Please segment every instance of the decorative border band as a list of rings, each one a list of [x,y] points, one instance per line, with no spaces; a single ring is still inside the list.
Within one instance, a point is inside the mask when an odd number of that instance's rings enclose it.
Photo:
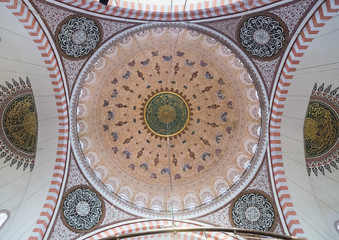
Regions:
[[[143,221],[135,222],[127,224],[119,224],[119,226],[110,227],[109,229],[103,230],[98,232],[93,235],[86,235],[81,239],[95,240],[105,238],[110,236],[114,236],[129,233],[154,229],[164,228],[165,226],[172,227],[172,221],[166,220],[159,220],[153,221],[149,221]],[[234,240],[236,239],[224,233],[217,232],[213,233],[206,233],[207,237],[208,237],[214,240]],[[184,239],[191,240],[201,240],[205,239],[204,233],[200,232],[195,234],[189,233],[180,233],[181,236],[184,236]],[[181,227],[193,227],[200,226],[197,224],[183,222],[175,222],[175,226],[180,228]],[[161,235],[148,235],[141,237],[136,237],[136,239],[150,239],[154,238],[161,237]]]
[[[204,6],[208,8],[198,9],[194,9],[194,5],[189,7],[187,11],[182,12],[180,5],[173,6],[173,12],[164,12],[167,10],[167,6],[162,5],[158,5],[152,9],[150,5],[146,4],[138,6],[139,9],[132,9],[133,5],[123,4],[123,7],[118,7],[110,5],[105,6],[98,1],[88,0],[56,0],[58,1],[71,6],[85,10],[111,16],[131,19],[153,21],[182,21],[203,19],[233,14],[250,10],[266,6],[276,2],[279,0],[238,0],[224,1],[224,5],[217,7]],[[213,6],[216,6],[216,1],[213,1]]]

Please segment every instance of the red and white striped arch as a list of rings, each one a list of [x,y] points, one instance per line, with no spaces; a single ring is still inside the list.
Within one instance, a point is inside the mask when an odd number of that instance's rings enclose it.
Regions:
[[[121,7],[122,8],[139,10],[143,11],[164,12],[174,12],[189,11],[193,11],[205,9],[214,9],[232,4],[235,6],[234,8],[242,9],[241,8],[245,9],[247,5],[248,6],[254,5],[254,1],[232,0],[215,0],[211,1],[193,0],[187,0],[186,5],[184,0],[172,1],[175,3],[171,6],[171,0],[163,1],[154,1],[122,0],[109,0],[109,5]],[[271,2],[273,1],[259,1],[259,4]],[[175,2],[180,2],[180,4],[176,4]]]
[[[178,21],[195,20],[228,15],[242,12],[262,7],[280,1],[278,0],[226,0],[202,1],[199,3],[193,4],[189,4],[186,11],[182,12],[183,6],[181,5],[174,5],[172,8],[172,12],[170,6],[159,4],[154,5],[139,3],[141,4],[132,4],[131,1],[121,1],[120,7],[109,5],[106,6],[95,0],[57,0],[60,2],[84,10],[116,17],[120,17],[139,20],[150,21]]]
[[[289,88],[295,72],[301,59],[314,38],[316,37],[320,30],[325,24],[329,20],[339,12],[339,0],[325,0],[313,14],[310,19],[300,33],[291,49],[282,69],[276,88],[274,98],[271,106],[270,131],[270,141],[271,161],[275,184],[278,197],[285,220],[291,235],[302,238],[305,237],[296,213],[293,208],[293,204],[290,196],[288,192],[288,188],[284,168],[284,160],[282,155],[281,134],[282,117]]]
[[[164,220],[156,220],[152,221],[142,221],[130,223],[121,223],[118,225],[107,227],[103,230],[99,230],[94,234],[83,235],[80,239],[96,240],[112,236],[115,236],[129,233],[140,232],[155,229],[162,229],[166,226],[172,226],[172,221]],[[186,233],[178,233],[178,236],[180,236],[180,239],[191,240],[201,240],[206,238],[203,232],[199,232],[193,233],[188,232]],[[224,233],[216,232],[214,233],[206,233],[208,237],[217,240],[235,240],[237,239]],[[148,235],[132,238],[131,239],[139,240],[148,239],[157,239],[161,237],[170,236],[170,234],[156,234],[152,235]],[[201,225],[191,223],[181,222],[175,222],[176,227],[180,228],[181,227],[196,227]]]
[[[40,24],[34,15],[24,2],[25,1],[11,0],[0,0],[17,18],[27,31],[33,40],[39,50],[48,71],[51,82],[53,86],[53,90],[55,95],[56,105],[58,116],[59,127],[58,132],[58,136],[57,155],[53,171],[52,179],[44,206],[32,234],[31,235],[30,240],[42,239],[50,222],[56,206],[58,198],[61,192],[61,188],[65,172],[66,162],[68,152],[69,136],[68,104],[66,94],[66,86],[62,78],[59,66],[49,41]]]

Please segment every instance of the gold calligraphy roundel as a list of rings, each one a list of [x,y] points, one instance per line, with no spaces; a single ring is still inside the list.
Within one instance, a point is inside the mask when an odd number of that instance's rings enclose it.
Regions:
[[[190,110],[188,104],[184,98],[178,94],[173,92],[164,91],[157,93],[147,100],[145,107],[141,110],[143,110],[144,121],[149,130],[153,133],[161,137],[170,137],[174,136],[183,132],[189,123]]]
[[[37,133],[37,119],[36,115],[34,102],[32,94],[24,94],[26,95],[21,95],[10,102],[6,108],[3,115],[3,129],[7,139],[13,146],[22,151],[29,154],[35,153]]]
[[[339,121],[338,117],[334,110],[328,105],[322,102],[318,101],[311,101],[308,107],[304,128],[305,142],[305,151],[307,157],[316,157],[324,154],[330,150],[336,143],[339,137],[339,130],[338,132]]]

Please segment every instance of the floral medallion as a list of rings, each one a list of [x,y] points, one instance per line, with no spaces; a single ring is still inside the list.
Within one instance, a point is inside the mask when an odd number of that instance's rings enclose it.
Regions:
[[[0,144],[1,158],[5,158],[5,163],[10,161],[10,166],[17,165],[17,170],[22,164],[25,171],[29,165],[30,172],[34,167],[37,139],[37,118],[35,104],[30,82],[28,78],[24,82],[20,77],[19,83],[12,79],[12,83],[6,82],[6,87],[0,85],[2,91],[0,91],[1,98],[0,105],[0,110],[2,117],[2,131],[0,131]]]
[[[239,37],[242,45],[248,52],[257,57],[263,58],[267,58],[271,57],[275,55],[283,48],[285,40],[285,34],[284,29],[280,23],[276,20],[269,16],[255,16],[250,18],[242,24],[239,34]]]
[[[260,194],[256,193],[247,193],[238,198],[235,202],[232,211],[232,218],[233,222],[237,228],[252,229],[254,230],[269,231],[273,224],[275,216],[274,209],[270,201],[265,197]]]
[[[92,228],[99,223],[103,214],[103,206],[102,202],[97,194],[91,190],[86,188],[79,188],[70,192],[67,196],[64,201],[62,210],[64,219],[67,224],[72,228],[76,230],[88,230]]]
[[[90,53],[94,49],[95,49],[100,39],[100,33],[99,28],[96,23],[92,20],[85,17],[76,17],[69,20],[62,25],[60,30],[58,33],[58,41],[60,49],[68,56],[77,58],[82,57]]]

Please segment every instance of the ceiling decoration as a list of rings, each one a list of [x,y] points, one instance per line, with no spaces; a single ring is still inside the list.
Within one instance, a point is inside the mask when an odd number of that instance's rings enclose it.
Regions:
[[[10,166],[17,165],[17,169],[23,165],[23,170],[27,170],[28,165],[31,172],[34,168],[37,138],[37,120],[35,103],[29,79],[26,77],[26,82],[19,78],[19,83],[13,79],[12,83],[6,82],[6,86],[0,85],[0,111],[2,118],[2,129],[0,132],[0,150],[1,152],[0,157],[5,158],[4,163],[10,162]]]
[[[61,24],[57,33],[58,46],[66,56],[71,57],[77,58],[86,56],[96,48],[98,43],[100,40],[100,33],[99,26],[92,20],[86,17],[81,16],[72,18]]]
[[[74,190],[74,188],[67,194],[63,202],[62,211],[62,218],[67,226],[71,227],[74,231],[84,231],[92,229],[102,220],[102,216],[104,211],[103,203],[98,194],[93,191],[85,187],[81,187]]]
[[[250,229],[264,231],[269,231],[273,225],[275,218],[275,211],[272,204],[270,200],[269,200],[264,196],[258,193],[249,193],[241,195],[235,202],[231,210],[232,218],[234,225],[238,228]]]
[[[116,204],[130,202],[129,206],[141,214],[160,214],[173,206],[174,211],[185,211],[209,204],[220,195],[225,195],[230,188],[239,190],[243,187],[241,178],[250,166],[255,166],[255,161],[249,164],[256,152],[261,131],[260,93],[258,93],[250,76],[240,61],[224,44],[199,31],[160,26],[155,28],[143,29],[121,38],[119,42],[113,42],[98,56],[93,68],[88,73],[83,83],[77,85],[75,92],[77,112],[71,116],[77,127],[74,135],[80,140],[74,141],[77,159],[80,163],[85,161],[85,175],[99,185],[98,191],[104,194]],[[169,188],[170,180],[173,185],[173,192]]]
[[[316,83],[312,92],[307,110],[304,126],[305,155],[308,175],[310,176],[312,171],[317,176],[319,170],[324,176],[325,172],[325,168],[329,173],[334,168],[338,170],[339,158],[339,119],[338,115],[339,111],[339,94],[337,94],[339,88],[332,89],[331,91],[332,85],[325,88],[323,83],[319,88]]]
[[[188,129],[189,121],[194,119],[191,117],[193,109],[189,107],[193,105],[188,103],[188,100],[185,100],[183,96],[176,91],[166,91],[162,89],[156,91],[157,93],[152,95],[149,99],[145,99],[145,107],[141,108],[143,116],[140,120],[142,120],[144,125],[146,125],[149,130],[148,133],[151,133],[152,136],[155,135],[163,139],[167,138],[172,139],[172,137],[181,136],[181,133],[186,133],[183,131]]]
[[[286,35],[284,28],[281,22],[277,20],[277,17],[273,17],[264,15],[259,15],[251,17],[244,22],[242,24],[239,31],[239,39],[243,48],[251,54],[256,57],[263,58],[269,58],[275,56],[284,46]]]

